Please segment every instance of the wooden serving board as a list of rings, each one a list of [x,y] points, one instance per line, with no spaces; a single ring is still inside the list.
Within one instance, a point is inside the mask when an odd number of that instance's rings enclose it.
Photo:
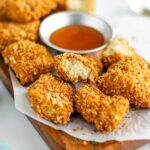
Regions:
[[[39,133],[48,146],[53,150],[134,150],[139,147],[145,144],[150,142],[150,140],[129,141],[123,142],[111,141],[103,143],[95,144],[97,145],[92,144],[92,142],[86,142],[79,139],[73,137],[61,131],[56,130],[39,122],[27,117],[32,124]],[[13,89],[10,78],[8,70],[8,68],[4,63],[2,58],[0,56],[0,77],[5,85],[9,92],[12,96],[13,98]]]

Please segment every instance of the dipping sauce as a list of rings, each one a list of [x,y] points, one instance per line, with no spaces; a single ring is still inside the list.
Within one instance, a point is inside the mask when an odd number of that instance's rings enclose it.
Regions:
[[[57,46],[65,49],[74,50],[88,50],[96,48],[104,44],[104,38],[102,34],[98,31],[92,28],[87,26],[77,25],[71,25],[59,29],[52,33],[51,37],[50,38],[50,42],[51,42]]]

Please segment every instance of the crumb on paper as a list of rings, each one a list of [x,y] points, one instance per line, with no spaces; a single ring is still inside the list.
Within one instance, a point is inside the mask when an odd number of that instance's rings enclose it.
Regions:
[[[75,127],[71,130],[75,131],[79,131],[83,130],[83,127]]]
[[[133,35],[132,37],[131,35],[131,40],[135,41],[139,40],[139,36]]]
[[[83,141],[83,145],[86,146],[87,145],[87,141]]]

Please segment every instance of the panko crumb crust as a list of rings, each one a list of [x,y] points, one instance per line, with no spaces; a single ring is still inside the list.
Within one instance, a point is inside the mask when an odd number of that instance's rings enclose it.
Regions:
[[[40,75],[41,74],[50,72],[51,69],[53,65],[53,59],[51,55],[44,46],[35,43],[30,41],[25,40],[21,40],[21,41],[14,43],[5,48],[5,49],[2,53],[2,55],[6,64],[8,64],[10,67],[14,72],[16,76],[19,80],[22,85],[28,85],[36,80]]]
[[[39,79],[37,80],[32,84],[30,86],[28,90],[28,94],[29,100],[34,111],[40,116],[55,123],[56,124],[65,124],[70,121],[70,116],[73,111],[73,98],[75,91],[75,89],[73,85],[69,83],[66,82],[60,78],[48,73],[49,74],[45,74],[41,75]]]
[[[89,56],[84,56],[72,53],[63,53],[65,54],[58,55],[54,57],[54,66],[56,70],[61,76],[64,80],[71,82],[86,82],[93,83],[95,82],[95,78],[97,78],[99,73],[102,69],[102,64],[93,58]]]
[[[129,100],[131,104],[133,104],[138,108],[142,107],[143,108],[150,108],[150,70],[148,65],[144,60],[140,59],[132,59],[134,58],[123,61],[121,61],[117,63],[108,69],[108,71],[97,79],[97,85],[99,89],[103,92],[108,95],[121,95],[128,99]]]
[[[133,57],[138,57],[138,56],[134,48],[130,46],[128,42],[125,38],[117,36],[117,37],[112,38],[102,54],[102,62],[104,66],[105,67],[107,68],[116,63],[122,60],[123,60]]]
[[[0,54],[2,50],[4,50],[5,47],[11,44],[20,40],[24,40],[37,41],[38,39],[38,31],[40,23],[40,21],[35,21],[28,23],[24,24],[13,22],[8,21],[6,22],[0,22]]]
[[[57,7],[57,4],[55,0],[7,0],[6,6],[7,12],[6,14],[7,18],[8,18],[14,21],[21,22],[27,22],[35,20],[37,20],[44,17],[50,13],[51,11]]]
[[[97,87],[94,87],[90,85],[84,85],[76,92],[74,100],[76,110],[81,114],[86,121],[93,123],[97,126],[95,127],[102,132],[108,131],[112,131],[116,129],[118,127],[125,115],[129,110],[129,101],[125,98],[121,96],[114,96],[112,97],[104,95]]]

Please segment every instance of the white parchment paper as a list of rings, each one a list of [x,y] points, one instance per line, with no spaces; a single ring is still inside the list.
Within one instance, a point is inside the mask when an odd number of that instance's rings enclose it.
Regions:
[[[72,115],[71,120],[68,124],[64,125],[57,125],[38,116],[32,109],[27,97],[27,88],[20,85],[14,74],[10,71],[11,78],[14,90],[15,105],[17,110],[34,119],[55,129],[63,131],[74,137],[84,140],[89,141],[106,142],[104,141],[114,140],[123,141],[127,140],[146,139],[150,139],[150,110],[146,110],[130,111],[125,117],[118,129],[112,132],[107,132],[104,134],[102,134],[98,131],[96,129],[94,125],[88,123],[78,116],[73,116]]]

